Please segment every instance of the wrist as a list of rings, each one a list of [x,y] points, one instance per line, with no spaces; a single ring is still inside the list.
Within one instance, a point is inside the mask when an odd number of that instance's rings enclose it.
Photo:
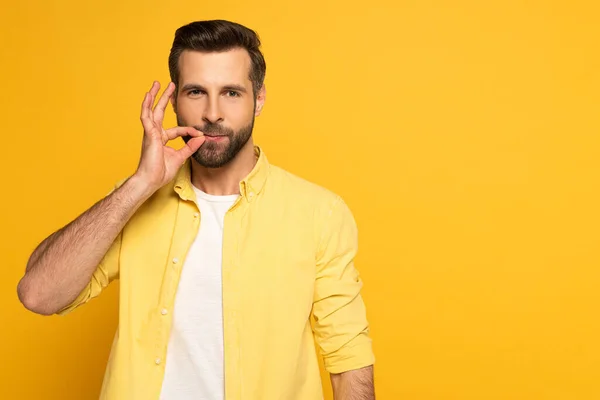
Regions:
[[[123,185],[134,201],[135,202],[142,202],[146,200],[154,194],[158,188],[143,177],[136,173],[130,177],[124,185]]]

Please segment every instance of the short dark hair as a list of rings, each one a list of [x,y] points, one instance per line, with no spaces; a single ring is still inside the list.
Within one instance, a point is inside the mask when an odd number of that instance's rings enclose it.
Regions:
[[[256,97],[264,82],[266,67],[264,57],[259,48],[261,44],[258,34],[254,31],[240,24],[224,20],[206,20],[189,23],[177,29],[169,57],[169,68],[171,80],[178,88],[179,82],[179,59],[182,52],[186,50],[192,50],[204,52],[222,52],[237,48],[243,48],[249,53],[251,64],[249,78],[253,85],[254,96]]]

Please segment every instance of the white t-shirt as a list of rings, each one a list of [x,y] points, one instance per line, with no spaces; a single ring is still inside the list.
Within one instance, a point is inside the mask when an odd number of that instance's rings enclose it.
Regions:
[[[164,378],[160,400],[224,400],[223,324],[222,301],[222,246],[224,217],[239,195],[219,196],[209,195],[194,187],[200,212],[200,225],[198,234],[189,251],[184,264],[174,304],[173,323],[168,345]]]

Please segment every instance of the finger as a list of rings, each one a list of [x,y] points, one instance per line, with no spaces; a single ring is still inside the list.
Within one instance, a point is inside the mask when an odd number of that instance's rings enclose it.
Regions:
[[[158,81],[154,81],[149,92],[153,100],[155,98],[158,93],[160,89],[160,84]]]
[[[188,135],[194,137],[200,137],[204,135],[201,131],[199,131],[192,127],[175,127],[169,129],[165,131],[166,136],[170,141],[178,137],[184,136]]]
[[[188,141],[185,146],[178,150],[176,154],[180,157],[182,163],[199,149],[201,145],[206,141],[204,136],[199,137],[195,137]]]
[[[144,129],[145,134],[150,134],[153,128],[153,124],[149,114],[151,113],[150,104],[151,98],[149,93],[146,93],[142,105],[141,114],[140,118]]]
[[[153,116],[154,121],[158,124],[162,124],[162,119],[164,116],[164,112],[166,108],[170,98],[174,92],[175,86],[171,81],[163,93],[159,101],[154,109]]]
[[[150,101],[149,106],[150,116],[152,119],[152,109],[153,109],[156,97],[160,89],[160,83],[156,81],[154,81],[151,88],[149,92],[150,96]]]
[[[143,118],[148,116],[148,108],[147,106],[149,98],[149,94],[150,93],[146,92],[142,103],[141,109],[141,113],[140,117]]]

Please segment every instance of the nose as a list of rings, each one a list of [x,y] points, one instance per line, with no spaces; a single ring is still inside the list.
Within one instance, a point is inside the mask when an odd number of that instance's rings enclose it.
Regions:
[[[202,119],[206,122],[214,123],[218,123],[223,121],[223,119],[220,107],[219,108],[218,98],[212,97],[208,102]]]

